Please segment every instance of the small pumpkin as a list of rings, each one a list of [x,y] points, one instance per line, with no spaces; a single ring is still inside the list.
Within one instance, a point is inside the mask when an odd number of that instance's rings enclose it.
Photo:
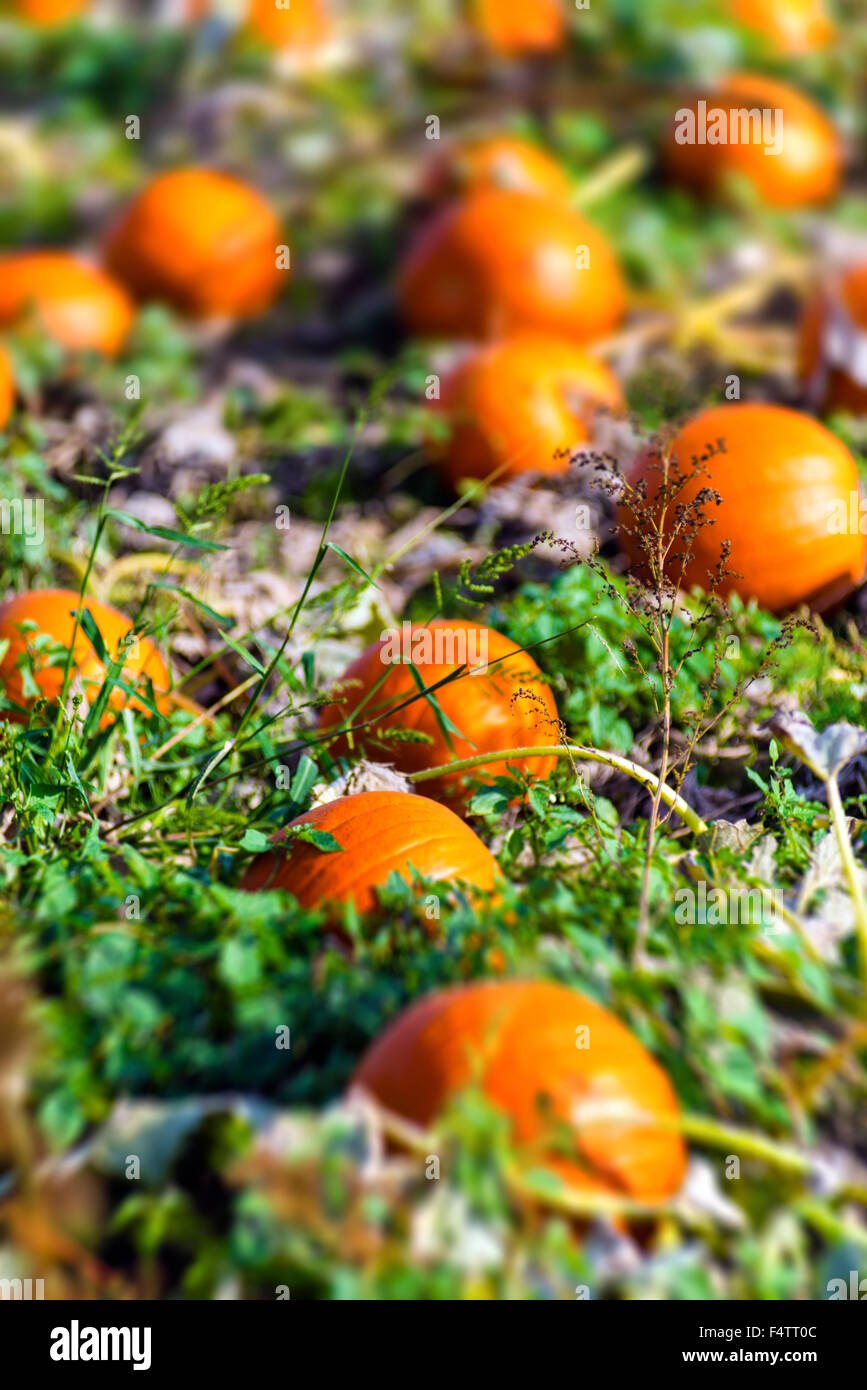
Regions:
[[[431,402],[432,415],[446,418],[450,431],[446,445],[433,441],[430,449],[442,472],[454,487],[462,477],[485,477],[499,467],[498,482],[529,472],[556,473],[569,468],[568,451],[590,440],[594,415],[601,408],[617,411],[625,406],[617,380],[605,364],[571,341],[533,333],[522,333],[470,351],[442,381],[440,400]]]
[[[133,307],[123,287],[103,271],[63,251],[43,250],[11,252],[0,257],[0,327],[16,327],[32,318],[51,339],[70,351],[94,351],[111,358],[121,350],[133,322]]]
[[[5,349],[0,346],[0,430],[5,427],[13,411],[15,396],[15,382],[12,364],[9,356]]]
[[[822,409],[842,408],[857,414],[867,414],[867,260],[850,267],[808,304],[801,322],[799,340],[799,371],[811,399]]]
[[[466,619],[436,619],[427,625],[405,624],[400,633],[373,642],[345,671],[346,699],[323,707],[320,717],[323,732],[349,722],[376,721],[370,728],[336,740],[331,752],[347,755],[351,747],[391,763],[406,775],[479,754],[559,742],[556,703],[534,660],[510,639],[495,630]],[[465,663],[474,671],[438,688],[434,697],[444,717],[463,734],[445,734],[429,698],[421,696],[393,713],[388,712],[419,692],[412,666],[426,686],[432,686]],[[461,807],[467,799],[463,773],[450,773],[424,784],[426,794]],[[557,758],[514,759],[514,764],[544,780],[554,768]],[[403,728],[426,734],[431,742],[405,743],[377,738],[378,732]],[[499,761],[477,770],[482,780],[507,773],[507,761]],[[374,694],[370,693],[385,674],[385,679]],[[412,667],[400,659],[409,653]]]
[[[473,1083],[480,1085],[489,1101],[511,1119],[513,1140],[533,1167],[548,1166],[575,1191],[617,1194],[647,1203],[660,1203],[677,1191],[685,1174],[686,1152],[678,1126],[680,1107],[665,1071],[612,1013],[578,991],[549,981],[482,982],[436,991],[410,1005],[370,1046],[352,1080],[387,1110],[419,1126],[429,1129],[447,1103]]]
[[[482,188],[435,214],[411,246],[399,274],[398,291],[404,316],[412,330],[430,336],[494,339],[522,330],[538,331],[586,342],[611,330],[625,312],[626,294],[617,262],[603,234],[563,202],[554,198],[510,190]]]
[[[836,35],[835,25],[828,11],[826,0],[733,0],[733,18],[779,52],[791,57],[800,57],[827,48]]]
[[[708,575],[717,568],[724,539],[732,542],[727,567],[742,577],[728,576],[718,591],[724,595],[734,592],[776,613],[807,602],[820,612],[846,596],[863,578],[867,537],[845,525],[852,497],[858,497],[859,483],[856,462],[844,444],[813,417],[776,405],[740,402],[710,409],[693,418],[675,437],[669,451],[683,473],[689,473],[693,456],[705,458],[709,445],[719,449],[707,462],[707,473],[686,484],[678,496],[678,504],[692,500],[701,487],[713,487],[722,497],[721,505],[708,504],[704,511],[712,524],[699,529],[685,578],[686,586],[708,588]],[[659,488],[659,454],[652,447],[640,454],[628,477],[633,486],[643,480],[651,503]],[[623,543],[632,560],[640,567],[644,557],[635,538],[623,531]],[[636,526],[623,506],[620,515],[625,528]]]
[[[568,201],[572,191],[571,182],[561,166],[534,141],[503,135],[471,140],[447,150],[427,171],[426,187],[431,196],[439,200],[483,188],[503,189],[546,196]]]
[[[277,217],[259,193],[241,181],[217,171],[203,168],[180,168],[154,177],[120,216],[108,236],[105,247],[106,263],[139,300],[162,300],[192,319],[254,316],[269,307],[279,294],[287,273],[277,267],[278,248],[284,242]]]
[[[5,4],[0,4],[0,13],[9,13],[37,27],[49,27],[65,23],[83,14],[90,6],[91,0],[5,0]]]
[[[82,607],[80,595],[73,590],[45,589],[18,594],[0,605],[0,643],[8,641],[9,645],[0,661],[0,692],[18,708],[3,711],[1,717],[16,723],[25,723],[32,700],[26,693],[20,662],[28,648],[37,654],[36,639],[41,634],[48,635],[58,645],[73,650],[72,676],[92,705],[103,683],[105,667],[80,623],[73,642],[75,615]],[[131,686],[149,678],[156,694],[168,691],[170,683],[169,673],[157,648],[149,638],[140,637],[125,657],[123,680]],[[110,657],[117,656],[123,641],[132,631],[132,622],[115,608],[88,598],[83,606],[94,618]],[[57,700],[62,692],[65,660],[45,653],[35,655],[32,674],[40,694],[49,700]],[[117,710],[128,704],[131,708],[146,709],[142,703],[116,686],[109,697],[110,708]],[[34,623],[36,628],[20,631],[22,623]]]
[[[719,86],[686,103],[678,111],[667,134],[664,149],[665,166],[676,179],[697,192],[724,192],[730,179],[746,179],[765,203],[774,207],[793,208],[825,203],[838,192],[842,171],[842,144],[835,126],[823,109],[801,92],[782,82],[747,72],[728,75]],[[749,120],[732,112],[755,112]],[[718,135],[726,135],[726,143],[716,142]]]
[[[523,0],[469,0],[469,17],[471,25],[483,44],[496,55],[507,58],[551,52],[561,47],[566,36],[566,23],[561,0],[532,0],[531,4]]]
[[[372,791],[347,795],[317,806],[290,822],[290,828],[303,823],[332,836],[342,848],[338,851],[324,851],[307,841],[292,840],[289,855],[280,845],[286,834],[279,832],[274,838],[275,849],[256,856],[240,883],[244,890],[286,889],[305,907],[312,909],[325,905],[331,908],[352,901],[359,912],[368,913],[377,907],[376,889],[384,885],[393,871],[409,879],[411,866],[426,878],[449,883],[464,883],[484,892],[496,890],[499,865],[476,833],[452,811],[429,798],[404,792]]]
[[[273,0],[248,0],[244,30],[246,34],[268,47],[281,50],[290,49],[299,54],[311,55],[329,42],[334,34],[334,22],[325,0],[293,0],[286,7],[278,7]]]

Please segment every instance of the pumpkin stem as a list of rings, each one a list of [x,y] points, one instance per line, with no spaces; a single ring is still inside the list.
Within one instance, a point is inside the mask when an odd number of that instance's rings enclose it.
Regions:
[[[775,1140],[755,1131],[725,1124],[705,1115],[685,1113],[681,1115],[678,1125],[683,1136],[703,1146],[725,1149],[729,1152],[757,1159],[780,1171],[796,1177],[809,1177],[814,1171],[814,1161],[796,1147]],[[863,1183],[842,1181],[836,1193],[843,1198],[863,1203],[867,1200],[867,1188]]]
[[[515,759],[523,760],[534,757],[566,757],[608,765],[628,775],[659,796],[688,826],[695,836],[707,833],[708,825],[682,797],[648,770],[626,758],[604,750],[576,745],[556,745],[551,746],[519,748],[482,754],[411,774],[408,780],[414,783],[432,780],[448,773],[467,771],[488,764]]]
[[[867,905],[846,823],[846,817],[836,777],[832,775],[826,782],[828,805],[845,876],[854,907],[856,936],[858,945],[859,967],[862,982],[867,986]]]
[[[633,144],[619,149],[609,158],[603,161],[588,177],[584,178],[572,199],[573,207],[582,211],[592,204],[600,201],[614,192],[638,179],[648,168],[651,159],[645,146]]]

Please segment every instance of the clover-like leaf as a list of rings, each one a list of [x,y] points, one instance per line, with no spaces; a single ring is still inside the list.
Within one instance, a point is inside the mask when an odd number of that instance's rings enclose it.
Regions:
[[[721,818],[712,822],[706,834],[700,838],[701,847],[712,853],[725,848],[737,853],[745,853],[752,844],[766,833],[765,828],[761,825],[752,825],[743,818],[734,823]]]
[[[810,768],[823,782],[829,782],[853,759],[867,751],[867,731],[843,722],[832,724],[819,733],[804,711],[777,711],[768,723],[769,731],[791,752]]]

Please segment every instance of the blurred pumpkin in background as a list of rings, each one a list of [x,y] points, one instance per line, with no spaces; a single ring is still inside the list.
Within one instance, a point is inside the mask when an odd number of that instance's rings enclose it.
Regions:
[[[625,290],[616,259],[603,234],[560,200],[528,193],[489,188],[481,189],[434,214],[410,248],[399,273],[398,290],[403,312],[412,331],[431,336],[491,339],[530,329],[586,342],[607,332],[619,322],[627,306]]]
[[[774,207],[795,208],[828,202],[839,190],[842,173],[842,141],[830,117],[812,99],[788,85],[764,76],[741,73],[728,76],[720,85],[685,103],[677,112],[665,139],[664,158],[667,168],[676,179],[697,192],[724,192],[732,180],[746,179],[763,202]],[[754,113],[749,119],[731,117],[732,112]]]
[[[433,442],[429,448],[439,467],[454,487],[462,477],[487,477],[494,469],[503,468],[496,481],[503,481],[527,472],[558,473],[569,468],[568,451],[587,442],[592,436],[593,415],[598,409],[621,410],[625,404],[617,381],[607,366],[572,341],[526,332],[470,351],[442,381],[440,400],[431,402],[432,411],[446,420],[450,431],[446,443]]]
[[[6,350],[0,345],[0,429],[4,428],[12,413],[15,397],[15,380],[11,360]]]
[[[618,1194],[646,1203],[660,1203],[677,1191],[685,1175],[686,1151],[678,1126],[680,1112],[676,1096],[664,1070],[612,1013],[573,988],[550,981],[513,981],[473,983],[437,991],[407,1006],[366,1051],[352,1081],[389,1111],[428,1130],[448,1103],[472,1084],[480,1087],[489,1101],[511,1120],[512,1138],[532,1168],[551,1168],[574,1191]]]
[[[123,346],[133,322],[133,306],[123,287],[103,271],[63,251],[39,250],[13,252],[0,256],[0,327],[20,327],[29,321],[69,351],[94,351],[109,357],[115,356]]]
[[[568,201],[572,190],[571,182],[562,167],[535,142],[511,136],[489,136],[467,141],[449,148],[431,164],[427,172],[426,188],[432,197],[439,199],[470,192],[483,187],[539,194]]]
[[[550,52],[562,46],[566,35],[566,24],[562,0],[468,0],[468,16],[474,30],[486,47],[501,57],[513,57],[530,54]]]
[[[203,168],[181,168],[155,176],[122,213],[108,235],[105,248],[106,263],[139,300],[162,300],[190,318],[254,316],[269,307],[279,294],[288,272],[277,267],[278,248],[284,241],[276,215],[258,192],[239,180],[215,170]]]
[[[707,524],[698,531],[684,579],[685,587],[709,588],[709,573],[717,568],[724,539],[732,542],[727,568],[741,576],[725,578],[718,591],[722,595],[736,593],[776,613],[809,602],[818,612],[843,598],[862,581],[867,537],[850,524],[852,500],[859,497],[858,469],[851,453],[839,439],[812,417],[775,404],[733,403],[701,412],[682,428],[666,451],[684,474],[690,473],[692,457],[705,458],[711,445],[718,451],[706,460],[706,473],[684,484],[674,505],[691,502],[702,487],[714,488],[722,497],[721,505],[706,504]],[[639,456],[628,477],[633,487],[643,480],[651,506],[660,489],[660,453],[652,446]],[[621,536],[627,553],[640,572],[646,558],[636,538],[624,531]],[[624,505],[619,515],[624,527],[635,529],[636,522]]]
[[[377,891],[393,872],[410,879],[410,865],[425,877],[452,884],[463,883],[487,893],[497,889],[498,863],[476,833],[451,810],[426,797],[404,792],[370,791],[344,796],[317,806],[291,822],[288,828],[303,824],[334,837],[341,850],[321,850],[313,843],[292,839],[287,849],[280,846],[286,832],[279,832],[274,838],[275,849],[254,858],[240,884],[246,892],[281,888],[293,894],[303,907],[336,906],[352,901],[361,914],[377,908]]]
[[[90,8],[91,0],[4,0],[0,5],[0,14],[9,13],[33,25],[48,27],[66,22],[83,14]]]
[[[34,653],[32,675],[40,695],[51,701],[59,698],[63,685],[65,657],[50,654],[35,643],[41,633],[51,638],[55,645],[73,649],[71,680],[76,682],[92,705],[103,683],[106,669],[80,622],[75,632],[75,616],[82,606],[80,595],[73,590],[49,589],[20,593],[0,605],[0,642],[10,643],[0,659],[0,692],[25,712],[37,697],[26,694],[24,676],[19,663],[28,649]],[[169,671],[152,640],[139,636],[124,656],[123,679],[130,686],[148,678],[156,693],[165,693],[170,687]],[[91,614],[103,639],[109,658],[118,657],[121,645],[133,630],[131,621],[115,608],[88,598],[83,607]],[[109,698],[109,706],[116,711],[127,705],[141,710],[147,707],[115,685]],[[15,722],[26,722],[26,714],[3,710],[0,717]],[[36,625],[21,632],[22,623]]]
[[[436,619],[427,625],[407,624],[395,635],[374,642],[344,671],[345,699],[323,707],[319,722],[323,733],[349,722],[375,721],[368,729],[339,737],[331,747],[333,755],[348,755],[352,749],[365,751],[369,757],[390,763],[403,773],[413,773],[481,754],[521,747],[549,745],[560,741],[556,704],[533,659],[505,635],[467,619]],[[426,795],[460,806],[469,798],[462,780],[467,774],[453,772],[423,784]],[[544,780],[554,768],[556,757],[508,760]],[[470,672],[439,688],[431,698],[420,695],[413,669],[428,688],[467,663]],[[430,741],[414,743],[383,739],[377,731],[413,730],[427,735]],[[507,773],[505,760],[475,770],[481,780]],[[445,733],[432,697],[451,728]],[[408,653],[413,665],[399,659]],[[396,704],[404,706],[390,714]]]
[[[799,345],[799,370],[810,398],[821,409],[841,408],[859,414],[867,413],[867,262],[862,262],[849,268],[808,304],[801,322]]]
[[[293,0],[284,7],[278,7],[274,0],[248,0],[244,25],[245,33],[268,46],[277,49],[291,49],[299,53],[311,54],[329,42],[333,36],[334,24],[329,7],[324,0]]]
[[[804,56],[827,47],[835,37],[835,27],[825,0],[733,0],[732,14],[736,21],[766,41],[770,48],[791,57]]]

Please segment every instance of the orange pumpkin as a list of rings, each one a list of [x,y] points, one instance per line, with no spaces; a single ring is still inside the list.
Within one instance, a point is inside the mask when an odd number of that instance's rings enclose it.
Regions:
[[[284,831],[274,837],[276,849],[258,856],[247,869],[240,886],[247,891],[282,888],[292,893],[302,906],[312,909],[322,905],[334,906],[353,901],[358,911],[364,914],[377,908],[376,889],[384,885],[393,871],[409,879],[411,866],[427,878],[448,883],[463,882],[481,891],[495,891],[498,879],[498,863],[476,833],[448,808],[423,796],[400,792],[374,791],[348,795],[320,805],[292,821],[289,825],[307,824],[332,835],[341,847],[341,851],[321,851],[309,842],[292,841],[288,857],[280,845]]]
[[[107,264],[137,298],[163,300],[191,318],[256,316],[277,298],[287,273],[277,267],[278,248],[283,241],[279,222],[269,206],[256,191],[236,179],[208,168],[180,168],[153,178],[120,217],[108,236],[105,251]]]
[[[790,56],[803,56],[827,47],[835,37],[835,26],[827,9],[826,0],[733,0],[733,16],[741,24],[778,51]]]
[[[267,46],[278,49],[290,49],[309,55],[326,44],[334,34],[334,24],[325,0],[291,0],[291,5],[279,9],[274,0],[249,0],[244,28],[246,33]]]
[[[480,1086],[491,1103],[511,1119],[513,1140],[534,1168],[542,1164],[556,1171],[569,1187],[580,1192],[613,1193],[650,1204],[663,1201],[677,1191],[685,1174],[686,1152],[678,1129],[679,1107],[668,1077],[638,1040],[609,1011],[572,988],[546,981],[497,981],[448,988],[429,995],[407,1007],[370,1047],[354,1075],[354,1082],[388,1110],[421,1127],[429,1128],[449,1101],[473,1083]]]
[[[824,409],[841,408],[859,414],[867,413],[867,261],[851,267],[808,305],[801,323],[799,346],[799,371],[812,398]]]
[[[7,0],[6,5],[0,5],[0,13],[4,10],[29,23],[41,27],[47,27],[66,22],[82,14],[89,8],[90,0]]]
[[[559,742],[556,705],[547,685],[538,679],[540,670],[532,658],[499,632],[465,619],[436,619],[426,626],[405,624],[400,635],[375,641],[346,669],[341,682],[347,685],[345,701],[323,707],[321,718],[322,731],[374,718],[376,724],[353,735],[353,747],[391,763],[407,774],[476,755]],[[393,713],[388,712],[419,691],[410,666],[399,659],[407,653],[425,686],[431,686],[465,664],[480,674],[466,674],[438,689],[434,696],[444,716],[464,737],[451,733],[451,747],[429,699],[422,696]],[[462,773],[451,773],[423,784],[427,794],[460,805],[467,799]],[[378,730],[392,731],[403,728],[427,734],[432,742],[410,743],[377,739]],[[556,757],[513,761],[544,780],[556,765]],[[478,769],[478,777],[491,778],[507,773],[505,760]],[[346,735],[341,735],[331,747],[336,754],[348,754],[351,746]],[[366,702],[362,703],[384,674],[386,679]]]
[[[589,441],[595,411],[601,407],[616,411],[625,405],[616,379],[606,366],[570,341],[526,332],[471,351],[442,382],[441,399],[430,403],[433,413],[447,417],[451,430],[445,450],[434,441],[430,450],[453,487],[463,477],[485,477],[502,466],[497,482],[528,472],[559,473],[570,467],[566,451]]]
[[[448,150],[434,162],[428,171],[427,189],[436,199],[486,188],[502,189],[543,195],[567,201],[572,191],[571,182],[561,166],[539,146],[531,141],[509,136],[494,136],[469,141]]]
[[[10,417],[14,406],[15,390],[14,374],[11,361],[7,352],[0,346],[0,429],[4,428]]]
[[[566,26],[561,0],[494,0],[470,0],[469,9],[470,22],[484,45],[499,56],[514,57],[529,54],[549,52],[560,47],[565,40]]]
[[[95,351],[109,357],[117,355],[124,343],[133,321],[133,307],[124,289],[103,271],[61,251],[44,250],[15,252],[0,256],[0,327],[15,327],[32,317],[46,334],[71,351]]]
[[[732,542],[727,567],[743,577],[725,579],[719,593],[737,593],[772,611],[783,611],[806,601],[819,611],[840,600],[862,580],[867,538],[849,524],[853,500],[858,498],[859,481],[855,460],[840,440],[812,417],[777,405],[735,402],[700,413],[678,433],[669,450],[683,474],[689,472],[693,456],[704,457],[709,446],[725,446],[707,462],[707,473],[686,484],[676,500],[687,504],[703,486],[715,488],[723,499],[719,507],[709,502],[704,513],[713,524],[699,529],[684,584],[708,588],[708,576],[718,565],[723,540]],[[644,479],[651,505],[660,485],[658,453],[651,448],[639,456],[629,478],[633,485]],[[644,557],[635,538],[623,532],[624,546],[639,568]],[[622,507],[621,520],[627,528],[636,524]]]
[[[41,695],[50,700],[57,700],[62,692],[65,659],[45,653],[37,654],[36,639],[41,633],[50,636],[54,643],[73,650],[72,677],[92,705],[103,683],[105,668],[80,624],[73,640],[76,613],[81,607],[80,595],[73,590],[49,589],[18,594],[0,605],[0,642],[8,641],[9,645],[0,661],[0,691],[22,711],[5,711],[0,717],[16,722],[27,723],[26,712],[33,700],[25,694],[23,675],[19,663],[28,648],[34,652],[33,677]],[[128,685],[134,685],[145,677],[152,682],[155,692],[166,692],[170,684],[169,673],[157,649],[149,639],[141,636],[124,659],[123,678]],[[132,623],[115,608],[88,598],[84,606],[93,616],[110,656],[118,654],[121,642],[132,630]],[[110,696],[110,706],[117,710],[128,704],[133,708],[147,708],[116,686]],[[21,623],[34,623],[36,628],[20,630]]]
[[[719,88],[711,90],[680,108],[668,133],[664,150],[665,164],[676,179],[700,193],[723,191],[731,178],[746,178],[766,204],[787,209],[824,203],[835,195],[841,182],[842,146],[838,131],[824,111],[808,97],[786,84],[761,76],[741,73],[728,76]]]
[[[405,316],[413,331],[433,336],[493,339],[521,330],[536,330],[583,342],[606,333],[620,321],[625,309],[625,290],[615,258],[603,234],[561,201],[534,194],[489,188],[480,189],[434,215],[408,252],[399,277],[399,295]]]

